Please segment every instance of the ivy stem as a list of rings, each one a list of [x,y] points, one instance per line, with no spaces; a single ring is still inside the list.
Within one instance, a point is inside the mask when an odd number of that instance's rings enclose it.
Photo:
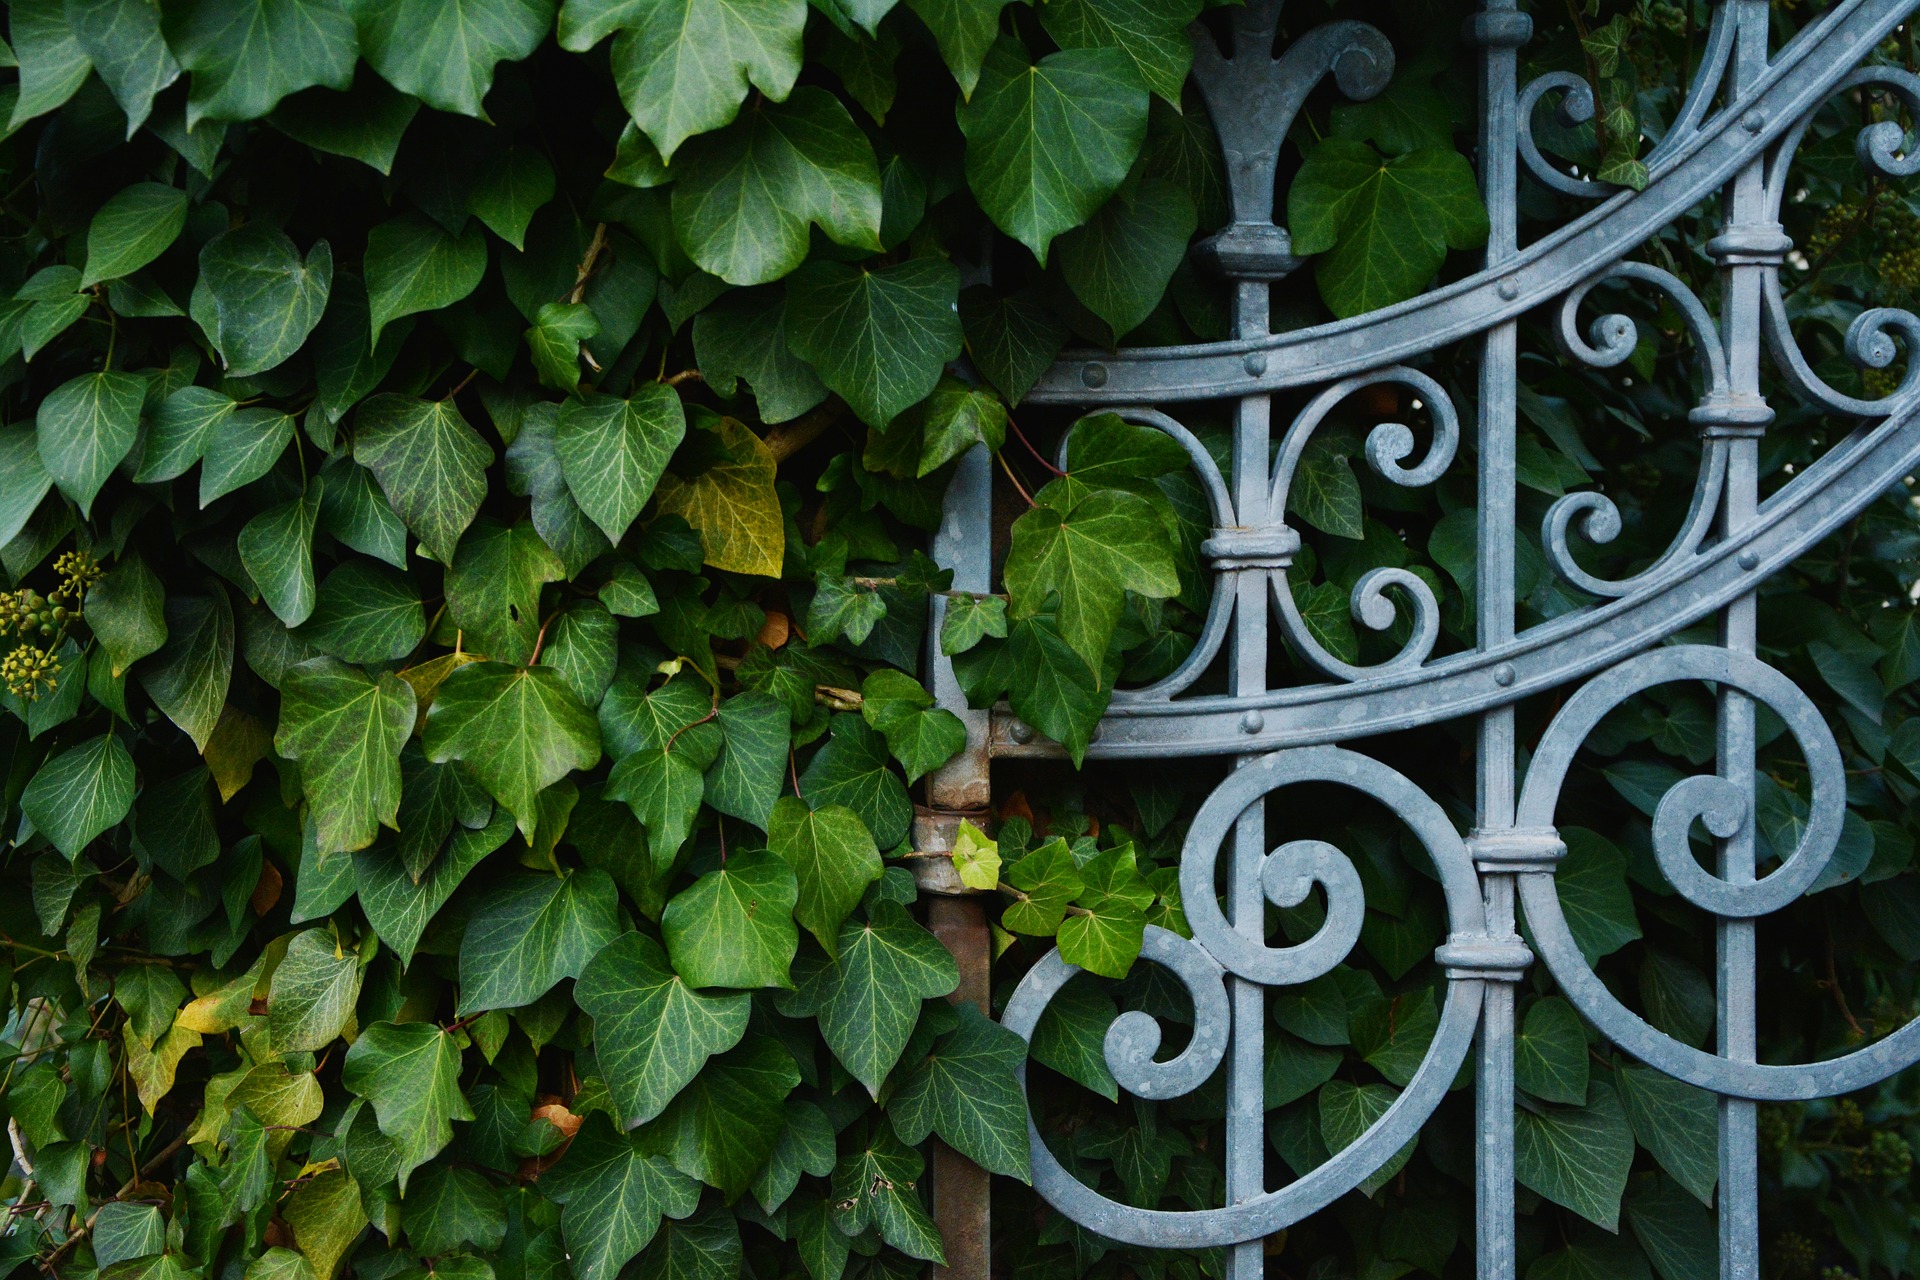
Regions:
[[[1021,482],[1004,456],[1004,452],[996,452],[994,456],[1020,496],[1030,509],[1037,506],[1032,496]]]
[[[576,270],[576,279],[568,297],[569,304],[577,304],[582,301],[584,290],[607,244],[606,223],[596,223],[590,243],[582,260]]]
[[[797,758],[790,742],[789,747],[789,772],[795,798],[801,798],[801,791],[797,771]]]
[[[545,620],[540,627],[532,653],[525,666],[530,667],[538,663],[543,647],[548,628],[553,620],[558,616],[557,612]]]
[[[1055,477],[1063,477],[1066,473],[1052,463],[1042,454],[1021,429],[1013,416],[1008,414],[1008,424],[1014,434],[1045,470]]]
[[[668,387],[676,387],[688,381],[704,382],[704,374],[697,368],[688,368],[658,380]]]
[[[470,367],[468,374],[452,387],[442,399],[449,400],[455,397],[471,383],[480,371],[477,367]]]

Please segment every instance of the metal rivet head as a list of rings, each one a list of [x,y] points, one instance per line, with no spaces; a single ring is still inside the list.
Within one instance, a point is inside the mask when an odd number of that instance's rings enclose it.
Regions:
[[[1497,286],[1496,291],[1499,297],[1504,300],[1511,301],[1518,297],[1520,290],[1519,281],[1509,278],[1501,280]]]
[[[1250,709],[1243,714],[1240,723],[1241,729],[1248,734],[1256,734],[1262,731],[1265,725],[1265,720],[1263,712],[1257,709]]]
[[[1759,557],[1755,551],[1749,549],[1741,552],[1737,557],[1737,563],[1740,569],[1751,572],[1759,565]]]
[[[1016,743],[1025,744],[1031,742],[1034,736],[1034,730],[1024,722],[1015,720],[1009,728],[1009,737]]]
[[[1261,352],[1248,353],[1244,360],[1243,367],[1248,375],[1256,377],[1263,375],[1267,368],[1267,358],[1265,353]]]
[[[1740,121],[1742,127],[1750,134],[1758,134],[1765,126],[1765,115],[1756,109],[1745,114]]]
[[[1083,368],[1082,375],[1083,384],[1087,387],[1096,389],[1105,385],[1108,378],[1108,371],[1104,365],[1097,363],[1089,363]]]
[[[1516,679],[1516,671],[1510,663],[1501,663],[1494,668],[1492,673],[1494,681],[1501,687],[1510,687]]]

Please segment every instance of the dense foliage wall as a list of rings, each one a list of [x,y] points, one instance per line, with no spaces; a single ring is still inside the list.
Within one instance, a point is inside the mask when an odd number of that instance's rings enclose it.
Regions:
[[[1081,423],[1058,467],[1059,418],[1009,411],[1061,347],[1221,337],[1225,298],[1186,250],[1225,219],[1219,150],[1187,75],[1197,0],[269,0],[14,0],[0,104],[0,508],[7,841],[0,924],[11,969],[0,1096],[13,1155],[4,1264],[122,1280],[451,1278],[911,1275],[943,1251],[924,1204],[922,1143],[936,1134],[996,1172],[1002,1264],[1021,1275],[1195,1274],[1217,1259],[1108,1248],[1032,1199],[1012,1035],[947,1002],[955,965],[914,916],[915,880],[899,866],[918,783],[964,740],[916,680],[932,596],[947,593],[943,647],[978,704],[1000,698],[1079,758],[1115,683],[1154,679],[1190,650],[1203,606],[1204,495],[1165,437],[1106,416]],[[996,837],[966,835],[963,874],[994,890],[1005,981],[1054,942],[1091,973],[1060,998],[1034,1043],[1036,1099],[1051,1140],[1081,1175],[1141,1204],[1216,1202],[1218,1097],[1120,1104],[1098,1049],[1116,1007],[1187,1016],[1136,952],[1146,922],[1183,928],[1173,867],[1185,818],[1217,766],[1132,770],[1002,769]],[[1768,1048],[1805,1056],[1882,1033],[1913,1013],[1920,907],[1909,812],[1920,778],[1913,509],[1893,494],[1766,595],[1766,655],[1825,696],[1853,768],[1855,812],[1829,885],[1765,936]],[[1460,3],[1298,4],[1284,14],[1295,33],[1335,12],[1381,23],[1402,55],[1388,92],[1365,105],[1315,97],[1283,164],[1286,218],[1309,266],[1274,292],[1281,326],[1364,312],[1469,268],[1487,227],[1467,157],[1474,107]],[[1538,1278],[1711,1274],[1712,1105],[1609,1053],[1539,976],[1525,989],[1520,1065],[1523,1262]],[[1432,1034],[1436,894],[1387,814],[1307,801],[1288,820],[1356,854],[1370,903],[1360,951],[1331,977],[1277,998],[1268,1085],[1275,1174],[1324,1160],[1388,1104]],[[1560,892],[1584,947],[1661,1028],[1699,1043],[1711,1030],[1711,934],[1660,887],[1640,811],[1713,742],[1706,699],[1682,694],[1616,716],[1579,786]],[[1641,563],[1662,544],[1693,453],[1679,319],[1626,298],[1647,339],[1625,369],[1574,371],[1529,331],[1521,465],[1530,527],[1551,495],[1600,482],[1627,513],[1610,564]],[[1352,658],[1392,640],[1354,629],[1346,596],[1367,568],[1406,565],[1442,591],[1451,636],[1471,640],[1472,468],[1420,494],[1386,490],[1353,463],[1364,427],[1420,406],[1358,402],[1304,457],[1293,518],[1308,534],[1292,589],[1322,644]],[[1906,1269],[1911,1083],[1854,1100],[1766,1112],[1769,1235],[1780,1276]],[[1543,6],[1528,59],[1601,85],[1597,123],[1541,130],[1557,157],[1630,186],[1690,67],[1706,2]],[[1467,1081],[1426,1136],[1358,1195],[1268,1247],[1285,1276],[1461,1274],[1471,1260]],[[1851,128],[1877,104],[1843,99],[1820,120],[1791,222],[1796,313],[1828,355],[1863,300],[1920,290],[1914,208],[1851,167]],[[1004,593],[957,595],[922,552],[955,458],[982,441],[998,453]],[[1463,726],[1380,744],[1470,805]],[[1710,210],[1644,249],[1710,296]],[[1786,405],[1766,456],[1776,479],[1821,451],[1835,427]],[[1762,828],[1777,843],[1805,813],[1794,757],[1767,753]],[[1575,607],[1524,534],[1526,621]],[[1556,225],[1572,206],[1530,187],[1528,227]],[[1466,350],[1429,367],[1469,408]],[[1188,422],[1220,454],[1225,422],[1203,406]],[[1783,36],[1812,7],[1777,7]]]

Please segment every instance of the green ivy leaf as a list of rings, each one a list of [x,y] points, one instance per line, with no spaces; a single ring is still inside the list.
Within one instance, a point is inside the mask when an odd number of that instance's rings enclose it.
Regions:
[[[626,399],[597,394],[564,403],[558,411],[554,444],[567,485],[577,503],[613,544],[619,542],[652,495],[669,459],[685,437],[686,424],[678,393],[661,383],[643,383]]]
[[[1547,1102],[1576,1106],[1585,1104],[1589,1077],[1587,1039],[1578,1015],[1568,1002],[1555,996],[1536,1001],[1529,1009],[1515,1046],[1515,1083],[1520,1089]]]
[[[100,834],[125,819],[134,799],[134,769],[131,755],[117,736],[109,732],[54,756],[38,769],[19,797],[22,812],[70,862],[76,862],[87,845]]]
[[[901,1143],[884,1116],[873,1121],[865,1141],[846,1153],[835,1168],[832,1185],[834,1223],[844,1235],[857,1236],[872,1226],[885,1242],[909,1256],[944,1265],[945,1257],[940,1235],[921,1202],[917,1187],[925,1165],[919,1153]]]
[[[947,362],[961,354],[961,324],[955,312],[960,278],[952,264],[928,256],[878,270],[827,261],[811,262],[795,273],[789,283],[785,323],[792,352],[813,365],[825,385],[841,395],[863,420],[884,429],[897,415],[932,392]]]
[[[686,1084],[698,1076],[710,1057],[731,1049],[746,1031],[750,997],[744,994],[710,996],[697,993],[670,968],[660,946],[642,934],[629,932],[609,943],[586,966],[573,990],[576,1003],[594,1020],[594,1055],[623,1124],[631,1128],[654,1119]]]
[[[370,343],[376,343],[388,322],[403,316],[446,308],[473,293],[485,271],[488,257],[484,233],[472,225],[455,236],[430,219],[413,213],[376,226],[368,234],[365,262],[365,277],[370,309]]]
[[[206,434],[198,497],[202,510],[220,498],[261,478],[270,471],[293,438],[293,422],[288,414],[265,408],[246,408],[216,419]]]
[[[138,433],[140,413],[145,394],[145,380],[130,374],[106,371],[79,375],[50,392],[41,402],[36,419],[38,451],[46,471],[60,490],[77,504],[83,517],[89,516],[93,502],[107,478],[132,447]]]
[[[467,423],[452,399],[429,401],[385,393],[368,400],[358,413],[353,459],[373,472],[392,506],[440,564],[452,565],[456,544],[478,510],[486,491],[486,469],[493,461],[493,451]]]
[[[413,652],[425,635],[426,621],[420,595],[409,579],[385,567],[356,559],[338,565],[320,585],[314,611],[298,635],[320,651],[350,663],[374,664],[397,661]]]
[[[1719,1171],[1719,1107],[1716,1099],[1704,1090],[1645,1067],[1625,1066],[1615,1072],[1621,1104],[1636,1138],[1676,1182],[1704,1206],[1711,1208]]]
[[[1187,29],[1202,10],[1201,0],[1176,0],[1171,4],[1153,0],[1051,0],[1038,11],[1046,32],[1064,49],[1117,49],[1129,58],[1143,83],[1170,105],[1179,108],[1183,88],[1192,64],[1192,46]]]
[[[161,34],[159,12],[143,0],[66,0],[64,11],[74,35],[127,117],[126,137],[131,138],[147,122],[155,96],[179,78],[181,68]]]
[[[1017,1034],[987,1019],[973,1005],[958,1006],[959,1026],[936,1043],[932,1051],[902,1079],[889,1100],[888,1114],[902,1142],[916,1147],[933,1133],[988,1171],[1031,1181],[1025,1096],[1018,1083],[1018,1074],[1027,1054],[1027,1045]]]
[[[559,1218],[574,1268],[581,1280],[610,1280],[653,1239],[662,1218],[686,1218],[699,1203],[699,1184],[676,1171],[664,1157],[644,1153],[638,1141],[613,1129],[604,1115],[594,1114],[586,1118],[563,1159],[542,1178],[542,1189],[563,1207]]]
[[[1384,160],[1366,144],[1332,137],[1313,148],[1288,193],[1288,217],[1294,253],[1328,255],[1315,269],[1321,295],[1336,316],[1343,318],[1389,305],[1416,295],[1440,267],[1448,249],[1472,249],[1485,242],[1489,222],[1468,160],[1450,149],[1422,149]]]
[[[364,848],[374,839],[379,825],[395,826],[401,792],[400,749],[413,730],[416,708],[414,690],[396,676],[384,672],[377,680],[334,659],[321,656],[290,668],[283,680],[281,719],[274,746],[282,755],[299,762],[317,830],[320,853]]]
[[[465,0],[452,6],[436,0],[393,0],[389,3],[359,4],[354,10],[362,55],[392,86],[442,111],[487,119],[482,103],[491,88],[497,62],[525,60],[540,43],[554,21],[554,0]]]
[[[92,63],[65,15],[63,0],[18,0],[8,6],[9,28],[13,54],[19,69],[18,94],[12,106],[7,132],[17,131],[23,123],[61,107],[80,89],[92,72]]]
[[[585,303],[549,303],[541,306],[535,317],[535,323],[524,331],[524,336],[538,376],[544,384],[571,396],[578,391],[581,375],[579,363],[582,343],[600,333],[600,323]]]
[[[358,1183],[344,1172],[333,1170],[320,1174],[290,1192],[282,1212],[317,1280],[333,1280],[336,1268],[368,1223]]]
[[[947,995],[958,986],[959,976],[953,957],[940,942],[907,915],[898,902],[883,900],[873,905],[867,920],[850,919],[841,927],[836,957],[811,963],[798,991],[782,1005],[789,1013],[816,1013],[822,1034],[839,1061],[875,1096],[903,1051],[919,1017],[922,1000]]]
[[[1188,242],[1198,224],[1198,211],[1190,194],[1172,180],[1150,175],[1115,194],[1090,220],[1059,239],[1059,260],[1062,277],[1086,308],[1108,325],[1115,338],[1127,334],[1146,320],[1161,300],[1174,273],[1186,257]],[[1066,0],[1070,4],[1090,6],[1092,0]],[[1049,3],[1043,13],[1066,7]],[[1183,29],[1179,37],[1183,50],[1188,48]]]
[[[776,799],[782,789],[791,739],[789,718],[785,707],[770,694],[749,690],[723,701],[716,712],[723,743],[705,778],[704,802],[721,814],[742,819],[764,830],[768,827]]]
[[[187,0],[166,10],[167,36],[183,67],[193,74],[185,121],[190,130],[204,120],[252,120],[269,113],[285,96],[313,86],[345,91],[353,82],[358,45],[352,21],[340,0]]]
[[[316,589],[313,575],[312,544],[320,510],[320,493],[317,486],[305,495],[264,511],[249,521],[239,533],[236,545],[241,561],[272,612],[288,627],[300,626],[312,615],[316,602]]]
[[[1135,852],[1130,844],[1099,853],[1079,868],[1084,887],[1076,900],[1078,909],[1060,924],[1057,935],[1061,958],[1090,972],[1112,978],[1125,977],[1139,953],[1144,934],[1146,908],[1152,904],[1155,892],[1138,873]]]
[[[460,1014],[495,1008],[516,1008],[535,1002],[563,978],[578,978],[594,956],[618,935],[618,895],[612,879],[603,871],[586,867],[562,877],[546,875],[515,875],[497,884],[466,926],[459,949]]]
[[[343,94],[320,89],[307,90],[282,102],[270,117],[274,126],[294,139],[323,152],[359,160],[384,175],[390,175],[403,137],[422,104],[417,99],[399,92],[375,76],[358,77],[352,87]]]
[[[879,852],[866,826],[852,810],[831,804],[812,811],[804,801],[788,795],[774,805],[768,827],[768,848],[792,867],[799,885],[794,917],[815,936],[830,956],[836,955],[836,940],[841,926],[868,887],[883,871]]]
[[[466,762],[489,792],[516,817],[519,829],[531,844],[536,833],[538,793],[576,769],[590,769],[600,758],[599,728],[557,671],[544,667],[521,668],[498,662],[475,662],[455,670],[440,684],[425,722],[422,740],[428,758],[438,764],[457,759]]]
[[[834,717],[831,741],[817,752],[800,778],[800,790],[808,804],[818,808],[830,805],[845,806],[867,827],[879,848],[892,849],[905,839],[912,820],[912,804],[898,775],[893,771],[884,739],[856,716],[844,714]]]
[[[186,192],[167,185],[148,182],[129,186],[108,200],[94,216],[88,228],[86,265],[80,281],[82,289],[102,281],[122,278],[149,264],[175,242],[185,225],[188,201]]]
[[[1383,1084],[1356,1084],[1335,1080],[1322,1087],[1317,1098],[1317,1111],[1327,1150],[1335,1154],[1355,1142],[1385,1114],[1399,1095],[1399,1090]],[[1359,1184],[1362,1192],[1370,1197],[1395,1177],[1411,1157],[1416,1143],[1410,1142]]]
[[[276,1053],[323,1050],[353,1023],[354,1006],[360,993],[362,972],[359,956],[350,950],[343,951],[330,929],[311,929],[294,936],[272,978],[267,998],[268,1034]]]
[[[453,1035],[432,1024],[380,1022],[365,1028],[344,1057],[341,1080],[347,1089],[372,1103],[382,1133],[399,1145],[398,1185],[404,1195],[410,1173],[438,1153],[453,1137],[451,1121],[475,1119],[459,1084],[461,1050]]]
[[[966,728],[954,713],[934,706],[934,699],[917,681],[903,672],[884,668],[869,675],[862,685],[862,714],[867,724],[885,736],[889,749],[905,770],[909,784],[946,763],[966,746]]]
[[[733,290],[695,316],[692,332],[695,356],[707,384],[724,397],[732,398],[743,379],[751,387],[759,420],[771,424],[786,422],[819,405],[829,394],[813,368],[791,351],[784,318],[786,291],[778,287]]]
[[[1149,95],[1127,55],[1114,48],[1067,49],[1031,64],[1017,39],[1002,37],[988,50],[976,89],[957,114],[967,145],[967,180],[982,208],[999,228],[1031,249],[1044,266],[1053,239],[1085,221],[1121,186],[1145,138]]]
[[[419,877],[412,873],[391,842],[381,842],[352,855],[359,902],[375,932],[404,965],[410,964],[417,946],[429,923],[475,866],[513,835],[513,816],[503,808],[482,829],[457,831],[446,848]]]
[[[194,741],[196,749],[204,753],[224,710],[232,671],[235,638],[233,614],[224,592],[215,587],[211,596],[169,596],[165,606],[166,643],[141,669],[141,681],[157,706]]]
[[[462,537],[446,580],[447,608],[454,625],[468,634],[475,649],[498,660],[523,664],[531,658],[542,628],[539,604],[542,585],[565,580],[565,566],[539,536],[532,524],[524,520],[508,527],[483,517]]]
[[[788,1051],[773,1037],[755,1037],[709,1062],[688,1084],[660,1118],[659,1127],[671,1160],[681,1171],[721,1190],[730,1200],[745,1190],[772,1153],[784,1129],[786,1096],[800,1083],[800,1073]]]
[[[726,417],[712,433],[722,456],[696,475],[686,479],[669,472],[658,482],[657,504],[661,512],[678,515],[699,532],[707,564],[730,571],[778,578],[785,551],[784,518],[774,484],[777,463],[764,442],[742,423]]]
[[[1515,1171],[1518,1182],[1610,1231],[1617,1230],[1620,1201],[1634,1154],[1634,1139],[1613,1086],[1596,1079],[1590,1085],[1587,1105],[1579,1108],[1551,1108],[1538,1112],[1518,1109],[1515,1114]]]
[[[810,224],[837,243],[878,253],[881,206],[880,173],[870,144],[837,99],[819,88],[802,87],[783,104],[755,104],[726,129],[688,144],[672,192],[673,221],[680,244],[698,266],[733,285],[764,284],[791,273],[806,257]]]
[[[199,252],[200,273],[189,304],[189,311],[220,355],[230,377],[245,377],[277,368],[298,351],[322,318],[332,282],[334,260],[327,240],[316,241],[303,260],[293,242],[283,232],[258,222],[216,234]]]
[[[663,161],[670,161],[683,140],[732,122],[750,83],[775,102],[787,99],[800,69],[806,8],[802,0],[670,0],[663,4],[635,5],[622,0],[567,0],[559,15],[559,42],[564,49],[582,53],[613,31],[621,32],[613,48],[614,76],[620,95],[635,123],[649,136]]]
[[[158,650],[167,640],[164,587],[139,552],[128,552],[88,594],[85,601],[87,622],[109,660],[111,674],[116,679],[138,660]]]
[[[467,209],[497,235],[518,250],[523,250],[525,233],[533,215],[553,198],[557,186],[552,164],[536,150],[516,146],[497,153],[479,177],[467,200]]]
[[[1000,12],[1010,0],[905,0],[905,6],[923,21],[934,36],[943,60],[954,77],[964,98],[971,98],[980,77],[982,64],[1000,29]]]
[[[704,875],[667,902],[661,921],[662,935],[674,970],[690,987],[791,987],[788,971],[799,943],[792,916],[799,892],[795,875],[789,864],[766,852],[744,851],[733,854],[725,866]]]

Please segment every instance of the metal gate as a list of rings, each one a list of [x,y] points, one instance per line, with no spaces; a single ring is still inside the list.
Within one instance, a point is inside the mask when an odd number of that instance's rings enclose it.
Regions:
[[[1492,1280],[1514,1276],[1514,983],[1536,962],[1608,1041],[1644,1063],[1720,1097],[1719,1254],[1724,1276],[1759,1276],[1756,1103],[1856,1091],[1920,1059],[1920,1022],[1845,1057],[1796,1066],[1756,1062],[1754,921],[1806,892],[1834,850],[1846,805],[1840,753],[1816,706],[1755,654],[1755,586],[1920,467],[1920,358],[1885,399],[1862,401],[1824,383],[1794,344],[1778,274],[1791,245],[1778,222],[1794,156],[1816,108],[1838,93],[1866,86],[1893,93],[1920,119],[1920,78],[1865,60],[1916,6],[1909,0],[1844,0],[1782,48],[1770,48],[1766,0],[1724,0],[1680,115],[1649,158],[1645,189],[1625,192],[1552,169],[1530,134],[1535,108],[1592,115],[1590,86],[1564,73],[1517,84],[1517,54],[1532,28],[1513,0],[1490,0],[1467,28],[1480,60],[1479,180],[1492,227],[1482,270],[1415,300],[1345,321],[1273,335],[1268,287],[1299,265],[1273,212],[1277,153],[1308,92],[1327,75],[1351,99],[1381,91],[1394,53],[1372,27],[1335,21],[1276,51],[1277,0],[1259,0],[1235,14],[1230,48],[1198,34],[1195,71],[1227,156],[1234,221],[1201,249],[1235,289],[1231,341],[1069,356],[1044,376],[1028,401],[1113,409],[1182,443],[1213,502],[1213,600],[1193,656],[1153,687],[1117,693],[1089,755],[1105,759],[1217,755],[1237,765],[1200,808],[1183,848],[1180,878],[1193,939],[1150,928],[1142,957],[1169,969],[1192,996],[1195,1034],[1178,1056],[1158,1062],[1159,1030],[1145,1013],[1122,1014],[1106,1036],[1106,1063],[1123,1088],[1143,1098],[1174,1098],[1226,1068],[1225,1205],[1193,1212],[1132,1208],[1079,1183],[1031,1128],[1035,1187],[1058,1211],[1107,1238],[1152,1247],[1226,1246],[1230,1278],[1262,1273],[1261,1239],[1334,1202],[1416,1137],[1471,1052],[1477,1055],[1477,1273]],[[1359,1139],[1278,1191],[1267,1188],[1262,1108],[1262,990],[1324,975],[1356,944],[1363,908],[1359,878],[1337,849],[1265,829],[1263,798],[1307,781],[1352,787],[1393,807],[1431,855],[1445,899],[1449,936],[1434,956],[1449,980],[1438,1032],[1412,1083]],[[1627,580],[1601,581],[1575,564],[1571,536],[1606,541],[1619,515],[1600,493],[1573,493],[1551,508],[1542,536],[1553,569],[1600,603],[1515,633],[1517,316],[1550,306],[1569,355],[1594,367],[1624,363],[1637,338],[1625,315],[1579,324],[1590,290],[1623,277],[1662,293],[1688,324],[1706,367],[1691,419],[1703,440],[1692,506],[1665,555]],[[1556,802],[1574,755],[1604,714],[1641,690],[1683,680],[1711,685],[1717,701],[1717,766],[1670,789],[1653,820],[1657,862],[1675,891],[1716,918],[1718,1029],[1709,1053],[1661,1033],[1614,997],[1581,956],[1556,896]],[[1428,585],[1404,570],[1375,570],[1353,590],[1355,618],[1384,631],[1402,600],[1411,637],[1391,661],[1358,668],[1325,651],[1308,631],[1285,581],[1300,539],[1286,521],[1295,461],[1329,410],[1361,387],[1392,383],[1428,400],[1434,431],[1422,457],[1405,426],[1379,425],[1366,440],[1372,469],[1395,485],[1430,485],[1452,464],[1461,428],[1444,390],[1408,362],[1463,340],[1479,343],[1476,645],[1435,659],[1439,607]],[[1464,717],[1477,718],[1477,815],[1464,836],[1418,783],[1365,754],[1368,736]],[[1757,706],[1783,720],[1811,771],[1811,814],[1800,845],[1766,876],[1756,874],[1753,777]],[[985,804],[987,758],[1044,754],[1050,747],[1005,711],[970,711],[937,647],[931,658],[937,696],[967,720],[972,748],[934,779],[921,848],[938,841],[940,814]],[[1845,440],[1762,502],[1758,450],[1774,413],[1760,390],[1763,354],[1792,393],[1859,424]],[[935,554],[962,590],[991,590],[989,458],[977,451],[956,477]],[[1724,223],[1709,248],[1723,275],[1717,316],[1675,276],[1626,256],[1663,227],[1717,194]],[[946,1151],[935,1158],[936,1200],[956,1275],[985,1274],[984,1178]],[[1528,246],[1517,241],[1519,166],[1556,190],[1596,201],[1587,215]],[[1920,345],[1920,318],[1875,308],[1853,322],[1846,347],[1858,365],[1883,369]],[[1236,409],[1232,474],[1223,476],[1178,416],[1183,402],[1229,400]],[[1029,1038],[1047,1001],[1077,971],[1053,953],[1031,970],[1005,1008],[1003,1023]],[[1265,903],[1296,903],[1317,883],[1328,897],[1326,925],[1305,944],[1275,947],[1264,934]],[[934,906],[934,927],[978,960],[966,990],[984,1003],[984,925],[974,904],[952,898]],[[1517,768],[1514,703],[1553,688],[1566,695],[1523,773]],[[1920,173],[1897,122],[1861,131],[1858,160],[1884,176]],[[1326,676],[1321,684],[1267,688],[1271,626]],[[1272,422],[1272,392],[1324,387],[1291,422]],[[1225,695],[1186,693],[1217,658],[1229,671]],[[1695,822],[1713,837],[1718,867],[1709,873],[1688,849]],[[1707,618],[1718,622],[1716,644],[1664,643]],[[1523,909],[1533,947],[1515,929]]]

